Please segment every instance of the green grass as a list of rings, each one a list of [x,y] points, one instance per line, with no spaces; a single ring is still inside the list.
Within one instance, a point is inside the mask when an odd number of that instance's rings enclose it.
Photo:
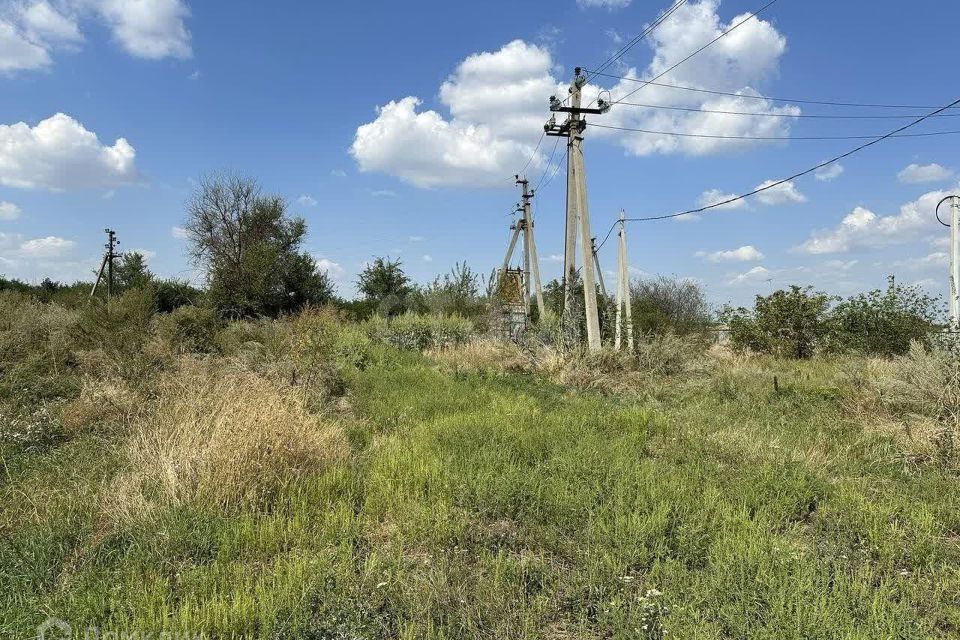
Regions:
[[[444,373],[420,356],[377,347],[368,365],[347,380],[355,422],[347,426],[354,451],[350,464],[289,487],[271,511],[225,514],[185,506],[166,509],[120,531],[104,529],[96,495],[121,466],[120,449],[110,440],[85,435],[44,452],[5,452],[0,508],[0,636],[25,637],[48,615],[112,631],[187,630],[213,637],[408,638],[768,638],[944,638],[960,636],[960,489],[956,478],[938,467],[910,464],[892,439],[847,421],[841,409],[843,392],[837,363],[767,363],[685,381],[657,384],[633,397],[575,393],[535,377]],[[771,385],[774,373],[782,384],[777,394]]]

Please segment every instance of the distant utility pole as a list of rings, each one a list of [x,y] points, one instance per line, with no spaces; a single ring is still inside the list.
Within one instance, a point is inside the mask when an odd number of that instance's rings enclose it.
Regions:
[[[104,278],[104,273],[106,270],[107,294],[107,300],[111,299],[114,289],[114,263],[116,259],[122,257],[122,254],[116,252],[116,245],[120,244],[116,237],[116,232],[108,228],[104,230],[108,237],[108,241],[105,247],[106,251],[103,257],[97,278],[90,292],[90,298],[94,297],[100,283]]]
[[[525,314],[529,317],[531,308],[531,288],[535,297],[541,319],[545,317],[545,306],[543,298],[539,267],[533,230],[534,226],[530,209],[530,201],[534,195],[529,189],[528,181],[517,175],[517,184],[522,185],[523,191],[522,195],[523,203],[516,211],[523,216],[509,228],[513,231],[501,269],[501,274],[507,274],[509,270],[509,264],[515,251],[519,236],[523,234],[523,266],[522,270],[523,288],[523,298]]]
[[[532,285],[537,305],[540,320],[545,318],[545,307],[539,269],[539,265],[534,237],[534,225],[531,212],[531,201],[535,194],[529,190],[529,184],[528,180],[517,175],[516,181],[522,188],[522,206],[524,242],[524,264],[526,305],[528,316],[530,312],[530,298]]]
[[[583,135],[587,125],[586,121],[582,116],[586,114],[603,114],[611,107],[602,99],[597,99],[597,108],[581,107],[581,92],[587,81],[577,66],[569,90],[570,106],[566,106],[555,96],[550,97],[550,111],[568,113],[567,121],[557,125],[555,115],[543,127],[547,136],[567,137],[567,169],[566,222],[563,281],[564,295],[564,322],[570,322],[568,316],[573,304],[573,287],[576,271],[576,249],[578,228],[582,252],[584,297],[589,351],[598,351],[601,347],[598,310],[596,296],[595,264],[592,253],[590,226],[582,149]]]
[[[951,329],[960,329],[960,195],[951,195],[942,199],[937,205],[935,213],[939,222],[950,228],[949,271],[949,308]],[[951,214],[949,224],[940,219],[939,210],[941,205],[949,199],[951,203]]]
[[[625,228],[624,213],[621,209],[619,224],[618,258],[616,305],[615,341],[614,346],[616,350],[620,350],[622,343],[621,327],[625,330],[627,337],[627,347],[629,351],[633,351],[634,343],[628,262],[625,235]],[[625,325],[623,319],[625,314]]]

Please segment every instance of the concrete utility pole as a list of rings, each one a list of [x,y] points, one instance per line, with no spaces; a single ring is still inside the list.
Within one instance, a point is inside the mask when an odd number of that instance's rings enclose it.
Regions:
[[[935,213],[941,224],[950,228],[949,263],[949,309],[951,330],[960,328],[960,195],[951,195],[942,199],[937,205]],[[951,212],[949,224],[940,219],[939,210],[941,205],[949,199],[951,203]]]
[[[535,194],[529,190],[529,184],[528,180],[517,175],[516,181],[522,188],[522,204],[524,243],[524,270],[526,279],[525,284],[527,311],[528,315],[530,311],[530,294],[532,285],[540,320],[544,319],[546,314],[534,236],[534,224],[531,211],[531,200]]]
[[[633,352],[634,344],[628,262],[625,235],[624,211],[621,211],[619,224],[617,285],[616,302],[617,307],[616,312],[615,337],[614,346],[616,350],[620,350],[622,343],[622,336],[621,327],[625,330],[627,337],[627,349]],[[623,320],[625,314],[625,326]]]
[[[116,232],[108,228],[104,230],[108,236],[108,243],[104,245],[106,250],[95,282],[90,293],[90,298],[94,297],[101,281],[104,277],[104,271],[106,271],[107,289],[107,300],[112,298],[114,287],[114,261],[123,255],[115,251],[116,245],[120,243],[116,238]]]
[[[602,99],[597,99],[597,108],[582,107],[582,89],[587,80],[577,66],[569,90],[570,106],[566,106],[555,96],[550,97],[550,111],[568,113],[567,121],[559,125],[553,115],[544,128],[546,136],[567,137],[567,186],[563,283],[564,291],[564,320],[569,322],[568,312],[572,307],[576,267],[576,249],[578,230],[582,254],[584,297],[589,351],[598,351],[601,347],[596,291],[595,265],[592,253],[590,226],[582,148],[583,136],[586,126],[585,114],[602,114],[609,110],[609,105]]]

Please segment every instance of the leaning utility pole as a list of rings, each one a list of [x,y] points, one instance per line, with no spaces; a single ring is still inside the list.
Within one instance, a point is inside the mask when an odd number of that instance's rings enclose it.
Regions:
[[[529,180],[516,175],[516,183],[522,186],[522,205],[524,244],[525,295],[528,315],[530,310],[531,283],[533,289],[541,322],[545,317],[545,308],[534,236],[534,225],[531,212],[531,199],[535,196],[534,192],[529,190]]]
[[[935,213],[939,222],[950,228],[949,263],[949,309],[951,329],[955,330],[960,329],[960,195],[951,195],[942,199],[937,205]],[[951,200],[951,215],[949,224],[942,221],[939,215],[939,208],[947,200]]]
[[[120,243],[116,238],[116,232],[108,228],[104,230],[108,236],[108,241],[105,247],[106,251],[103,257],[97,276],[96,280],[90,292],[90,298],[94,297],[101,281],[104,277],[104,270],[107,274],[106,278],[107,284],[107,300],[112,298],[114,287],[114,261],[123,255],[115,251],[116,245]]]
[[[616,300],[616,315],[614,348],[620,350],[622,343],[622,337],[621,326],[625,330],[627,337],[627,347],[631,352],[634,347],[634,341],[630,292],[629,274],[625,236],[624,212],[621,210],[619,224],[617,285]],[[622,320],[625,314],[625,326]]]
[[[569,91],[570,106],[566,106],[555,96],[550,97],[550,111],[568,113],[567,121],[559,125],[553,115],[544,128],[546,135],[567,138],[567,161],[566,226],[563,281],[564,295],[564,322],[570,322],[569,313],[572,308],[576,266],[577,230],[582,252],[584,297],[589,351],[598,351],[601,347],[598,310],[596,296],[595,267],[592,252],[590,227],[582,150],[583,134],[586,128],[585,114],[602,114],[609,110],[609,105],[602,99],[597,99],[597,108],[581,107],[581,92],[587,81],[577,66]]]

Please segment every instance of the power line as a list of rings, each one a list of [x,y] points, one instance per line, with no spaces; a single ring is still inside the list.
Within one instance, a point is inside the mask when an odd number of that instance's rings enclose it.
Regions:
[[[534,189],[535,193],[538,190],[546,177],[547,173],[549,172],[550,166],[558,148],[559,144],[560,138],[558,137],[555,142],[554,147],[547,162],[543,173],[538,181],[537,185]]]
[[[593,75],[643,84],[692,92],[759,100],[828,106],[876,108],[919,109],[935,109],[937,106],[925,105],[893,104],[819,100],[791,98],[746,94],[698,88],[681,85],[657,82],[656,79],[648,80],[602,73],[593,73]]]
[[[630,50],[635,45],[651,33],[671,15],[687,2],[687,0],[679,0],[660,16],[649,26],[623,46],[602,64],[598,68],[594,75],[598,75],[618,60]],[[590,77],[588,73],[587,80],[588,82]]]
[[[563,156],[558,162],[553,172],[544,184],[542,188],[544,189],[549,185],[559,172],[559,171],[566,159],[567,155],[567,151],[565,151]]]
[[[711,40],[707,43],[667,69],[654,77],[653,79],[630,92],[618,100],[612,102],[611,105],[614,105],[625,100],[639,91],[652,81],[658,80],[703,51],[750,20],[756,17],[778,1],[779,0],[770,0],[766,4]]]
[[[853,155],[889,138],[896,137],[904,131],[920,123],[960,104],[960,97],[949,104],[920,117],[913,121],[879,137],[807,169],[740,195],[736,196],[705,206],[676,213],[654,216],[631,218],[625,218],[626,221],[633,222],[654,221],[675,218],[686,215],[700,213],[739,201],[768,190],[809,174]],[[603,240],[596,248],[597,252],[606,243],[619,221],[619,219],[611,226]]]
[[[544,131],[541,135],[535,147],[527,161],[520,170],[516,174],[522,176],[536,155],[546,135]]]
[[[750,112],[675,106],[627,102],[620,102],[619,104],[651,109],[726,115],[749,116],[784,118],[831,119],[909,119],[919,117],[923,114],[887,114],[879,115],[857,114],[853,115],[833,114],[791,114],[764,112]],[[939,118],[952,117],[960,117],[960,113],[945,113],[935,116]]]
[[[672,136],[676,137],[710,139],[731,140],[776,141],[798,140],[802,141],[827,140],[859,140],[876,138],[878,134],[868,135],[813,136],[766,136],[697,134],[691,133],[650,130],[639,128],[635,128],[598,124],[593,123],[592,127],[655,135]],[[894,135],[889,137],[925,137],[960,134],[960,130],[941,131]]]

